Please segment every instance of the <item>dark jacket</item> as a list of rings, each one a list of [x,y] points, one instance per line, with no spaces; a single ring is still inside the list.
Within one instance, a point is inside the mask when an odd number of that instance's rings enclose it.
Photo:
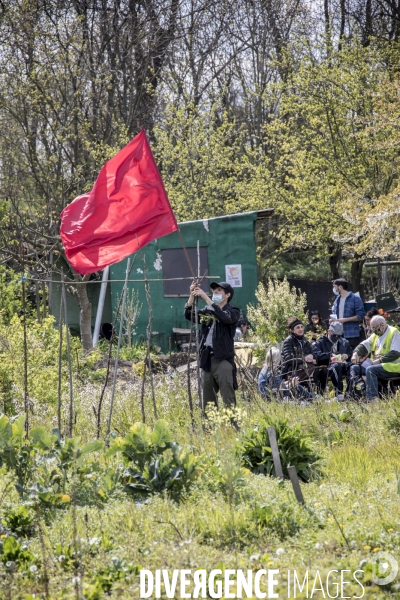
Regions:
[[[201,330],[200,353],[203,354],[206,339],[214,321],[215,324],[212,339],[213,352],[215,359],[219,361],[233,359],[234,357],[234,338],[237,324],[240,317],[240,309],[233,306],[228,303],[221,309],[217,304],[213,303],[214,312],[203,309],[198,309],[198,321],[201,325]],[[190,307],[185,304],[185,318],[189,321],[195,322],[195,310],[194,305]],[[216,316],[214,320],[211,315]]]
[[[281,353],[282,359],[282,375],[286,375],[287,373],[307,367],[303,357],[313,353],[311,344],[305,337],[301,340],[292,333],[284,340]]]
[[[330,361],[332,350],[333,343],[329,339],[327,335],[322,335],[313,346],[312,352],[317,361],[318,365],[328,365]],[[336,344],[336,350],[335,354],[347,354],[349,361],[353,353],[353,350],[350,344],[344,337],[340,337]]]

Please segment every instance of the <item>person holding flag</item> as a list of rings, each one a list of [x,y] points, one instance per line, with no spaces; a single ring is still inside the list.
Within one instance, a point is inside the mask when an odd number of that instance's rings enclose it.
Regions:
[[[236,404],[235,391],[238,387],[236,377],[236,366],[234,360],[234,340],[237,324],[240,318],[240,309],[230,305],[234,292],[233,288],[227,282],[211,282],[210,287],[213,292],[212,299],[195,281],[190,287],[190,295],[185,307],[185,318],[191,322],[195,321],[194,306],[195,298],[200,298],[206,302],[205,308],[197,311],[198,321],[201,326],[200,359],[203,411],[205,411],[208,404],[213,404],[218,408],[218,391],[220,391],[225,408],[233,408]]]

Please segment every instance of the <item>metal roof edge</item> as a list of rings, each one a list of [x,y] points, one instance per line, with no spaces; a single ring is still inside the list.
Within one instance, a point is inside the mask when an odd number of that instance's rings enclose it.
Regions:
[[[270,217],[274,212],[274,208],[265,209],[240,213],[234,213],[220,216],[216,217],[206,218],[195,220],[190,221],[178,222],[178,225],[182,225],[214,220],[228,218],[237,217],[241,217],[253,214],[257,214],[257,219],[261,219]]]

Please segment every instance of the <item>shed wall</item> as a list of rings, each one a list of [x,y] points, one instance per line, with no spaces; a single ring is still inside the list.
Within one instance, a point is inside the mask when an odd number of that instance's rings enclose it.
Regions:
[[[219,277],[219,281],[226,281],[225,265],[240,264],[242,269],[242,287],[234,288],[234,296],[232,304],[242,309],[245,314],[247,304],[256,302],[255,293],[258,281],[256,255],[255,232],[256,212],[254,212],[180,224],[180,230],[187,248],[196,248],[198,239],[201,246],[207,247],[209,275]],[[183,315],[186,298],[164,297],[163,282],[149,282],[153,312],[153,324],[152,329],[154,343],[160,346],[164,352],[168,351],[169,343],[173,327],[185,328],[189,326]],[[162,279],[163,275],[161,253],[162,249],[183,248],[177,232],[152,242],[142,250],[132,255],[133,267],[131,271],[130,279],[144,279],[143,273],[145,260],[149,279]],[[142,307],[138,323],[135,329],[135,343],[145,338],[149,315],[144,283],[129,283],[129,289],[135,289]],[[110,266],[111,294],[112,312],[116,310],[118,299],[122,293],[123,283],[114,280],[124,280],[127,261],[125,260]],[[174,277],[180,277],[182,273],[176,273]],[[197,263],[192,266],[197,272]],[[190,281],[186,281],[189,290]]]

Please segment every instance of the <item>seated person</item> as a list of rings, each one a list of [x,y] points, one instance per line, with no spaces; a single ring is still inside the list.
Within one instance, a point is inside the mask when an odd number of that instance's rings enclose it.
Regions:
[[[245,319],[239,320],[235,333],[234,340],[234,341],[238,341],[245,342],[248,336],[249,322]]]
[[[316,362],[312,353],[312,345],[306,338],[304,334],[304,326],[301,320],[295,318],[291,318],[289,326],[290,332],[289,336],[284,341],[282,347],[282,375],[284,379],[291,376],[291,378],[298,377],[300,382],[312,383],[312,379]]]
[[[379,309],[374,307],[368,311],[365,315],[364,320],[364,325],[365,335],[367,339],[372,333],[371,327],[370,325],[371,319],[375,316],[379,315]]]
[[[295,397],[303,399],[311,399],[314,395],[298,383],[298,378],[294,378],[289,381],[285,382],[282,377],[281,370],[281,354],[279,349],[273,347],[267,351],[266,358],[258,377],[258,390],[261,395],[270,400],[272,396],[281,394],[285,398]]]
[[[351,360],[353,364],[350,375],[352,380],[358,380],[363,373],[363,367],[366,377],[366,396],[368,401],[374,401],[379,399],[378,392],[378,380],[388,380],[393,378],[400,377],[400,333],[396,328],[388,325],[385,318],[379,315],[372,318],[370,324],[372,332],[371,336],[356,347]],[[362,367],[361,363],[366,364],[365,360],[369,354],[370,362],[367,366]]]
[[[328,376],[334,385],[335,389],[336,398],[340,401],[344,400],[343,389],[343,378],[349,379],[350,369],[351,365],[349,360],[353,352],[351,345],[343,336],[343,324],[337,321],[333,321],[329,325],[327,333],[319,338],[313,347],[313,354],[317,361],[319,368],[319,387],[322,393],[325,389]]]
[[[309,321],[305,328],[305,333],[311,333],[311,338],[313,342],[317,340],[327,329],[327,324],[323,321],[319,311],[315,310],[310,311]]]

